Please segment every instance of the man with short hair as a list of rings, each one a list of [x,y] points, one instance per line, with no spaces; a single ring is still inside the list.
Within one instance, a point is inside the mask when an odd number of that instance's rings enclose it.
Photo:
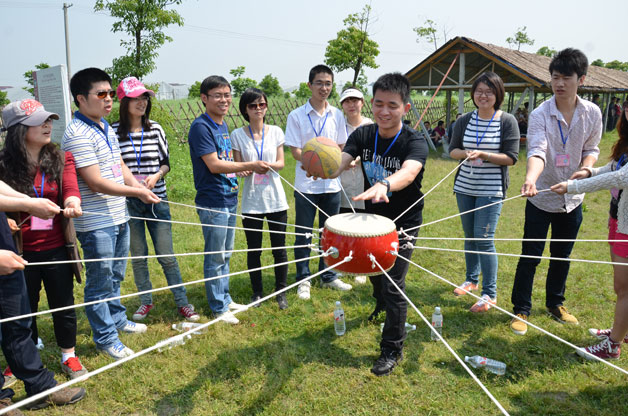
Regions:
[[[206,294],[210,308],[217,317],[230,324],[237,324],[240,320],[231,312],[244,307],[232,301],[229,290],[229,264],[234,243],[237,207],[238,203],[238,184],[236,172],[253,172],[264,175],[268,170],[268,164],[262,160],[247,162],[234,162],[231,141],[227,124],[224,119],[228,112],[232,101],[231,86],[224,77],[215,75],[204,78],[200,88],[200,96],[206,111],[194,120],[190,127],[188,137],[195,187],[197,192],[195,200],[199,217],[202,224],[207,225],[202,228],[205,242],[204,251],[216,253],[204,255],[204,279],[226,276],[205,281]]]
[[[324,65],[316,65],[310,70],[308,86],[312,94],[311,98],[302,106],[292,111],[288,116],[284,142],[290,147],[292,155],[297,161],[295,169],[295,224],[299,233],[303,233],[308,228],[313,227],[317,206],[319,213],[319,228],[323,227],[328,216],[338,215],[342,198],[340,181],[336,179],[325,179],[315,180],[307,176],[301,165],[301,155],[302,149],[308,141],[316,137],[325,137],[335,142],[342,148],[347,140],[346,122],[341,111],[329,104],[327,100],[333,88],[334,77],[331,69]],[[321,275],[322,287],[345,291],[351,290],[352,286],[340,280],[335,272],[327,271]],[[296,280],[300,281],[311,275],[308,259],[296,263],[297,271]],[[310,298],[311,281],[304,281],[298,287],[298,297],[305,300]],[[295,260],[303,259],[309,256],[310,248],[294,248]],[[300,246],[311,243],[311,238],[304,235],[296,235],[295,245]],[[319,270],[326,268],[322,256],[319,262]]]
[[[528,145],[526,174],[521,193],[528,197],[526,204],[522,255],[543,256],[545,241],[530,241],[534,239],[545,239],[551,225],[551,239],[576,239],[582,220],[582,205],[584,194],[569,194],[561,195],[551,192],[539,193],[538,189],[547,190],[554,184],[571,179],[578,179],[590,176],[591,170],[599,155],[598,145],[603,131],[601,111],[596,105],[577,96],[578,87],[583,85],[589,63],[585,55],[577,49],[568,48],[559,52],[550,62],[551,86],[554,94],[550,100],[544,102],[530,114],[528,122]],[[524,335],[527,330],[526,321],[531,311],[531,300],[535,271],[540,259],[521,257],[517,266],[511,298],[515,315],[519,318],[511,321],[511,329],[515,334]],[[563,306],[566,282],[571,262],[560,260],[550,260],[546,283],[546,307],[549,314],[560,323],[578,324],[578,320]],[[550,242],[550,256],[568,259],[575,242]]]
[[[129,232],[125,196],[136,197],[147,203],[160,203],[159,198],[144,186],[140,185],[123,162],[116,134],[104,118],[111,112],[115,92],[112,88],[110,75],[97,68],[86,68],[76,73],[69,83],[74,101],[78,108],[63,137],[62,149],[73,153],[78,175],[78,182],[82,203],[82,208],[87,214],[73,220],[85,259],[127,258],[129,250]],[[135,353],[120,341],[118,331],[128,333],[141,333],[146,331],[146,325],[129,321],[126,316],[126,308],[118,299],[86,306],[85,311],[93,333],[93,339],[98,349],[117,360]],[[86,274],[84,300],[88,302],[120,296],[120,286],[126,272],[126,260],[107,260],[86,263]]]

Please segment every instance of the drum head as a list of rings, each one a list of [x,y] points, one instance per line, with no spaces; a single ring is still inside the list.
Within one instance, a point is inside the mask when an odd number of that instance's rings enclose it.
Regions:
[[[364,213],[345,213],[332,216],[325,221],[325,228],[334,233],[339,235],[355,237],[373,237],[386,235],[397,230],[393,221],[380,215]]]

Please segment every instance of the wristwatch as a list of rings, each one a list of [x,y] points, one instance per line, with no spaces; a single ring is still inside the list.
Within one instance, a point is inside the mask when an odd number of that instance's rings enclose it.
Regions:
[[[380,183],[386,186],[387,188],[387,193],[391,192],[390,191],[390,182],[388,180],[384,179],[379,179],[377,183]]]

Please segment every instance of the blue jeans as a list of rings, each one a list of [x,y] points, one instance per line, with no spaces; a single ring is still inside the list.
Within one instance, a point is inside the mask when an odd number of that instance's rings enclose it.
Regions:
[[[171,224],[166,222],[159,222],[147,220],[129,219],[130,235],[130,250],[132,256],[146,256],[148,252],[145,229],[146,227],[150,233],[156,255],[174,254],[173,248]],[[127,207],[130,216],[161,219],[170,221],[171,217],[168,203],[146,204],[137,198],[127,198]],[[152,290],[152,285],[150,279],[147,259],[133,259],[131,262],[136,286],[139,291]],[[157,259],[165,275],[168,285],[182,284],[182,278],[177,260],[173,257],[161,257]],[[185,287],[171,288],[177,307],[189,305]],[[140,295],[140,300],[143,305],[153,304],[152,293]]]
[[[496,251],[493,239],[501,211],[502,204],[496,204],[461,216],[464,233],[466,238],[484,238],[488,240],[474,241],[466,240],[464,244],[465,250],[493,253]],[[496,299],[496,284],[498,264],[498,259],[496,255],[488,255],[466,252],[465,257],[467,270],[465,280],[478,285],[480,270],[483,276],[482,287],[482,295],[487,295],[492,299]],[[467,211],[500,201],[502,197],[490,197],[472,196],[464,194],[456,193],[457,204],[461,213]]]
[[[237,205],[232,206],[234,207],[210,208],[219,212],[215,212],[197,209],[200,220],[202,224],[217,225],[212,227],[203,227],[203,234],[205,242],[204,249],[205,252],[216,251],[233,251],[235,232],[234,228],[226,228],[223,226],[235,227],[236,223],[236,217]],[[228,310],[228,306],[232,301],[229,291],[229,276],[223,278],[207,281],[205,283],[206,294],[210,308],[215,314],[220,314]],[[209,278],[229,273],[229,264],[231,256],[231,252],[226,253],[208,254],[204,255],[204,277]]]
[[[313,228],[317,208],[311,204],[313,203],[320,207],[319,214],[319,228],[323,227],[327,218],[322,212],[323,211],[331,216],[338,214],[340,208],[341,192],[333,193],[311,194],[304,194],[312,203],[311,203],[297,192],[295,192],[295,225]],[[309,264],[309,260],[296,263],[297,274],[295,280],[300,281],[311,275]],[[294,248],[295,259],[302,259],[310,256],[310,248]],[[321,275],[321,280],[324,284],[339,278],[335,272],[330,270]],[[311,237],[306,238],[304,235],[297,235],[295,239],[295,245],[311,244]],[[323,256],[319,261],[319,271],[326,268]],[[309,231],[304,228],[295,227],[295,231],[299,233],[305,233]]]
[[[80,242],[85,259],[96,259],[118,257],[127,257],[129,250],[129,227],[127,222],[117,226],[113,226],[86,232],[77,232],[77,236]],[[127,260],[85,262],[86,275],[84,293],[85,302],[120,296],[120,285],[124,278]],[[118,341],[118,330],[124,327],[127,321],[126,310],[119,299],[84,307],[93,333],[93,338],[96,346],[102,349],[109,347]]]

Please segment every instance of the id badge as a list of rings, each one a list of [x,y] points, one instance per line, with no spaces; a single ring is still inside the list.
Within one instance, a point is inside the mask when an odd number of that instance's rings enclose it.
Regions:
[[[114,178],[115,177],[118,177],[122,175],[122,172],[120,164],[115,164],[111,167]]]
[[[147,177],[147,175],[134,175],[135,179],[140,183],[144,183],[146,181]]]
[[[227,173],[225,176],[228,178],[236,178],[236,174],[234,173]]]
[[[570,156],[567,154],[556,154],[555,166],[560,167],[568,167],[570,164]]]
[[[259,174],[255,173],[254,176],[254,184],[257,185],[268,185],[269,183],[269,175],[265,174]]]
[[[32,215],[31,220],[31,230],[36,231],[52,230],[53,228],[53,218],[49,219],[43,219]]]
[[[484,161],[482,159],[478,158],[477,158],[470,161],[471,162],[471,166],[475,166],[477,167],[482,166]]]

